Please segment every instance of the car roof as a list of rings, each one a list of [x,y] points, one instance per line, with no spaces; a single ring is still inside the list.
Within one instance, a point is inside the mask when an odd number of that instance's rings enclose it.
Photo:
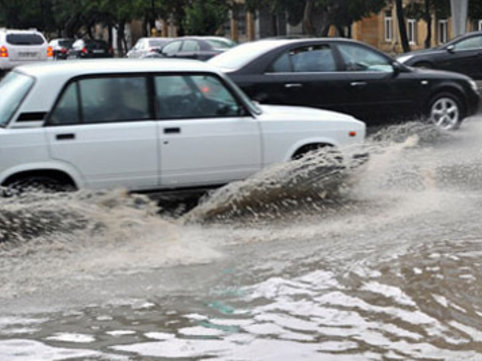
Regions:
[[[35,77],[63,76],[70,77],[94,74],[133,73],[158,72],[202,72],[206,71],[211,72],[218,72],[214,67],[202,62],[196,60],[180,59],[133,59],[123,58],[121,59],[101,59],[71,60],[59,62],[45,62],[19,66],[15,68],[16,70]]]

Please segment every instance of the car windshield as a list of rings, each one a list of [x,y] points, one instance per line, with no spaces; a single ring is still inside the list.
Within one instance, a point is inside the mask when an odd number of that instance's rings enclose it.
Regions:
[[[71,48],[74,42],[74,40],[60,40],[59,43],[60,46],[67,48]]]
[[[0,83],[0,94],[2,95],[0,98],[0,127],[5,127],[12,116],[16,111],[33,84],[34,80],[29,76],[16,72],[10,72]]]
[[[284,44],[282,41],[276,40],[272,40],[268,41],[260,41],[242,44],[233,48],[228,51],[210,59],[208,63],[224,69],[232,70],[236,70],[244,66],[259,56],[272,49]]]

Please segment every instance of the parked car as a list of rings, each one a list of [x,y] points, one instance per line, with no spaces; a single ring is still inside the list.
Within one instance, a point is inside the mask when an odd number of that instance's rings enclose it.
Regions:
[[[55,188],[67,186],[82,188],[126,187],[131,190],[151,190],[218,185],[244,178],[273,163],[289,160],[317,146],[329,145],[338,147],[362,142],[365,134],[365,125],[351,116],[334,112],[298,107],[274,106],[259,106],[252,102],[224,75],[204,63],[185,60],[153,59],[149,60],[118,59],[106,60],[54,62],[40,66],[23,66],[8,74],[0,83],[0,185],[18,187],[40,184]]]
[[[205,61],[231,48],[236,46],[236,43],[228,39],[221,37],[207,36],[203,37],[199,36],[197,37],[183,37],[171,41],[162,47],[159,52],[162,57],[177,58],[187,58],[201,60]]]
[[[475,82],[466,76],[454,73],[429,70],[414,69],[403,65],[377,50],[357,41],[331,38],[319,38],[315,39],[271,39],[242,44],[207,61],[222,70],[253,99],[264,103],[307,106],[330,109],[350,114],[364,121],[369,125],[391,123],[425,116],[443,129],[456,129],[465,117],[474,113],[477,109],[479,98]]]
[[[74,39],[64,38],[59,38],[57,39],[52,39],[49,43],[49,44],[52,48],[53,53],[53,57],[56,59],[67,59],[68,52],[72,47],[72,46],[75,41]]]
[[[129,58],[140,58],[144,57],[149,54],[155,53],[157,54],[162,46],[168,43],[172,38],[157,37],[153,37],[149,38],[144,37],[139,39],[134,46],[126,55]]]
[[[447,70],[465,74],[475,79],[482,79],[482,31],[479,31],[466,34],[458,37],[441,46],[430,49],[405,53],[396,59],[401,63],[410,66],[433,69]]]
[[[0,28],[0,72],[12,69],[15,66],[36,61],[45,61],[52,57],[52,48],[48,46],[47,42],[43,34],[35,30],[19,30]]]
[[[100,58],[108,58],[113,57],[113,48],[109,46],[107,42],[103,40],[82,39],[78,39],[73,43],[72,47],[68,52],[67,59]]]

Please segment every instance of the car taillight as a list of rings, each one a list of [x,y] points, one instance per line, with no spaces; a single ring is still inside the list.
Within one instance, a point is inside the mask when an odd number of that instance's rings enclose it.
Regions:
[[[10,55],[8,55],[8,51],[6,47],[5,46],[1,46],[3,47],[0,47],[0,58],[6,58]]]
[[[53,57],[53,48],[50,46],[48,46],[47,49],[47,57]]]
[[[88,52],[87,48],[85,47],[84,46],[81,50],[81,51],[83,54],[87,54]]]
[[[357,134],[357,132],[355,131],[350,131],[349,134],[350,137],[355,137]]]
[[[67,53],[67,48],[63,48],[65,47],[61,48],[60,51],[59,49],[60,53],[65,54]]]

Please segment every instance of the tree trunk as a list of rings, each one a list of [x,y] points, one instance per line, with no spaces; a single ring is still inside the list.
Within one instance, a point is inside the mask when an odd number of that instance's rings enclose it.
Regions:
[[[118,55],[119,57],[123,57],[125,53],[125,49],[124,44],[126,43],[125,38],[125,20],[121,19],[119,22],[117,29],[117,47]]]
[[[403,51],[406,52],[410,51],[410,48],[407,35],[407,31],[405,23],[405,19],[403,11],[403,7],[402,0],[395,0],[396,6],[396,11],[399,28],[400,38]]]
[[[427,49],[431,47],[432,29],[432,19],[430,10],[431,4],[431,0],[425,0],[424,20],[426,21],[427,27],[427,35],[425,39],[425,48],[427,48]]]
[[[311,19],[313,8],[313,0],[306,0],[303,17],[303,25],[304,31],[307,35],[314,36],[315,34],[315,30]]]

